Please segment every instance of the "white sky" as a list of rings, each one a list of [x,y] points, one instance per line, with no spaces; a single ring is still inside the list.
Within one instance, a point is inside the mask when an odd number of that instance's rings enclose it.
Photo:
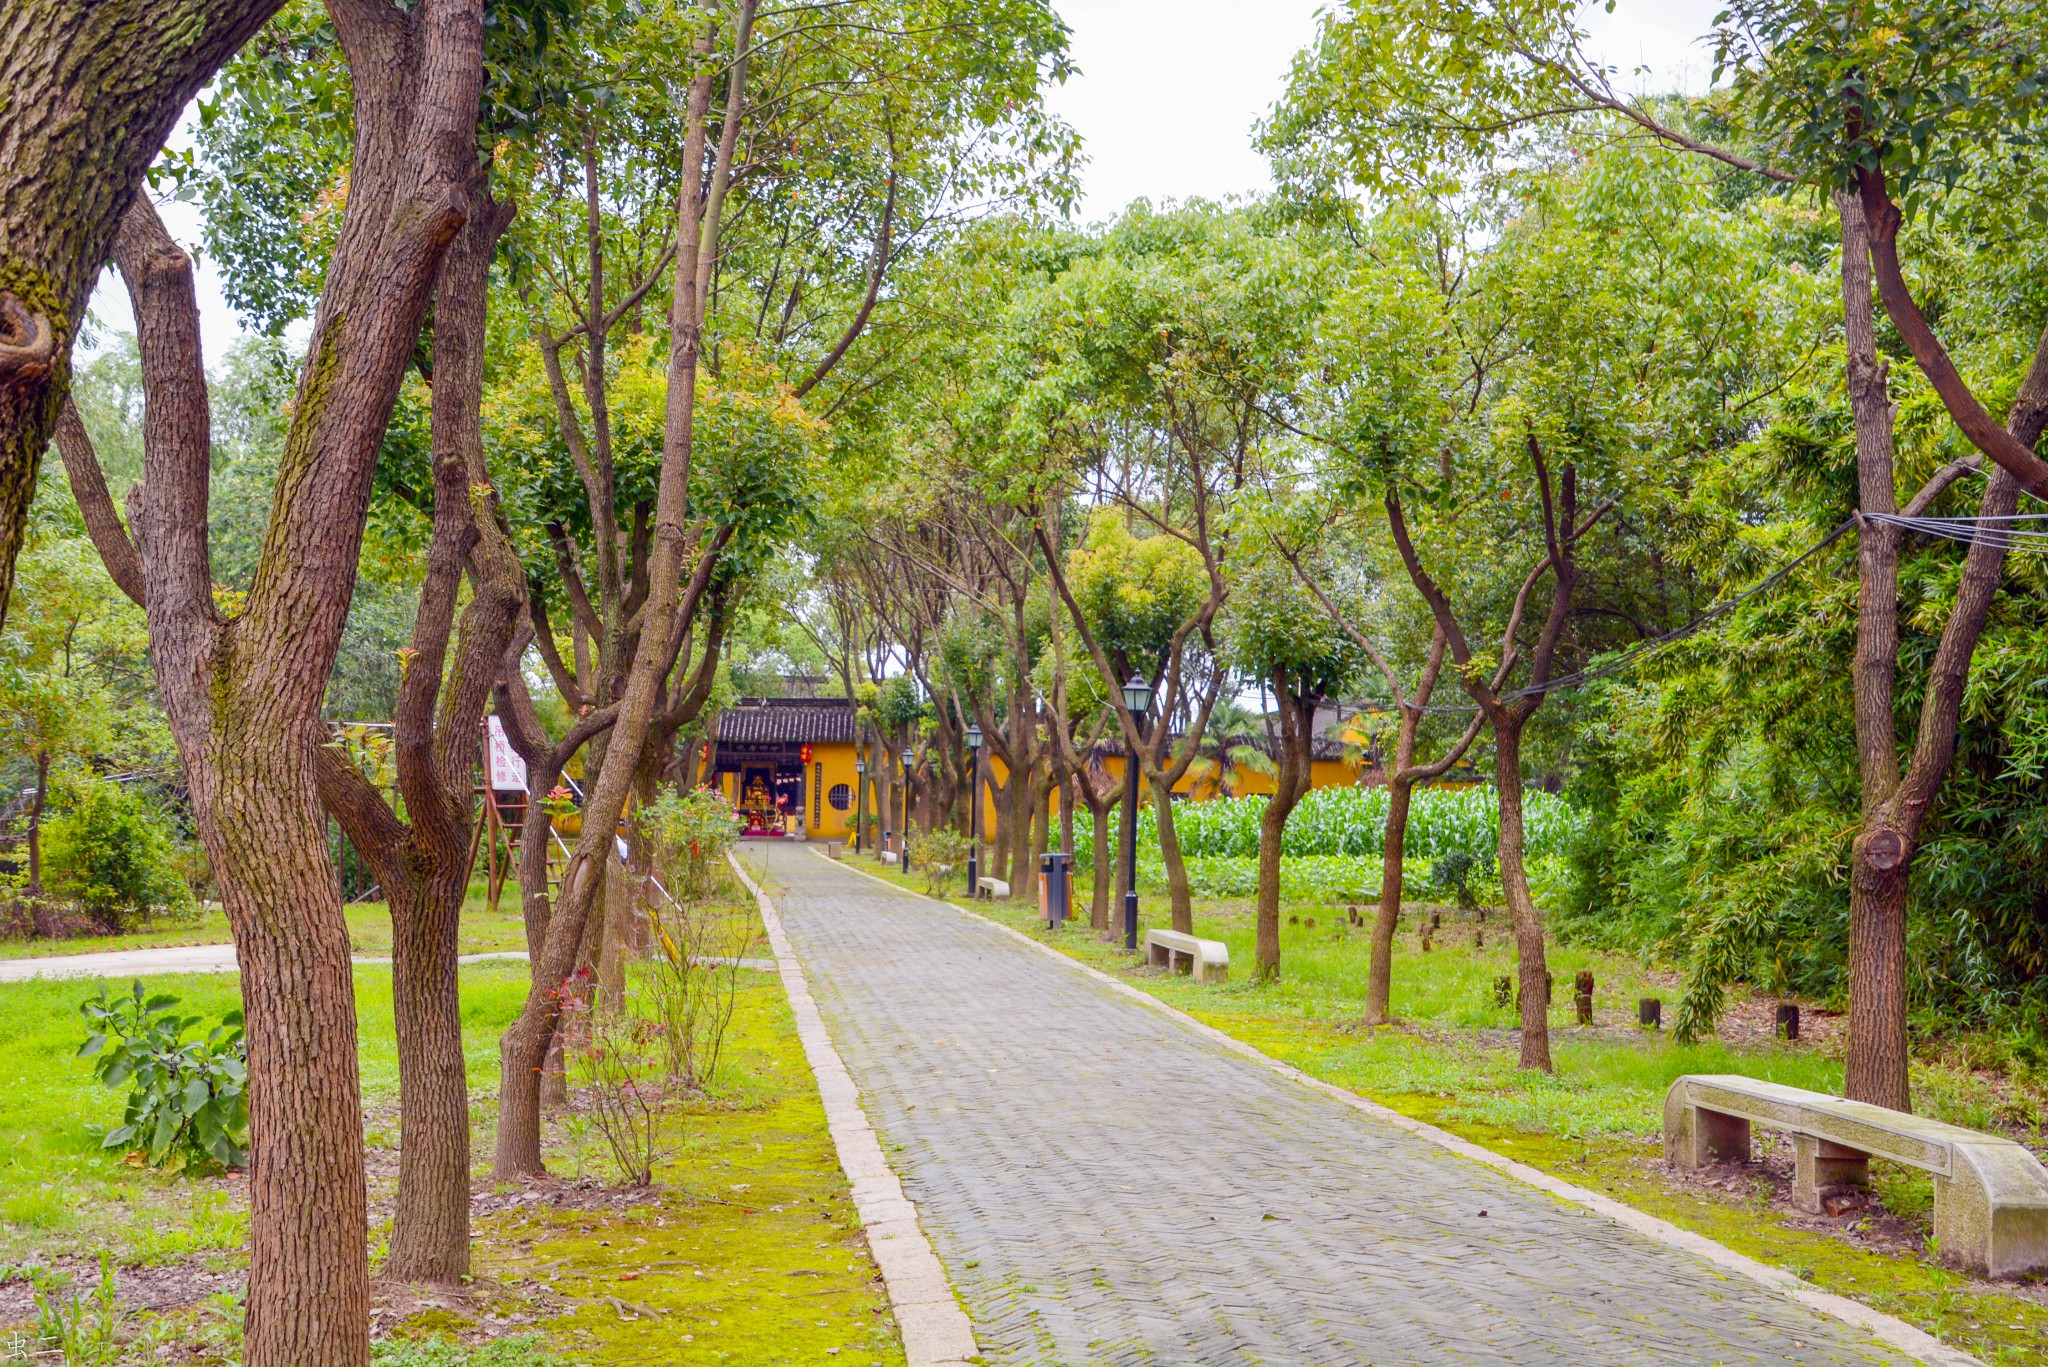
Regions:
[[[1081,73],[1050,93],[1050,107],[1081,131],[1085,154],[1083,220],[1112,217],[1134,198],[1217,198],[1271,188],[1266,163],[1251,147],[1251,129],[1280,96],[1292,56],[1314,32],[1316,13],[1326,0],[1053,0],[1073,31],[1072,51]],[[1595,0],[1583,16],[1597,58],[1629,70],[1646,66],[1650,74],[1624,83],[1648,92],[1703,89],[1711,70],[1711,55],[1700,43],[1723,0],[1618,0],[1611,15]],[[219,357],[240,329],[209,263],[202,262],[197,281],[208,357]],[[92,299],[95,313],[105,326],[124,330],[132,326],[124,293],[110,272]],[[165,206],[170,231],[189,246],[198,240],[197,214],[187,205]]]

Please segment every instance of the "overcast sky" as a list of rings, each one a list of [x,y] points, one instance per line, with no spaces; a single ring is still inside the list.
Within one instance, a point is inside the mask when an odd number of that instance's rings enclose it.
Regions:
[[[1280,96],[1292,56],[1311,36],[1319,0],[1062,0],[1053,1],[1073,31],[1072,52],[1081,72],[1049,95],[1051,107],[1081,131],[1085,153],[1083,218],[1092,221],[1110,217],[1135,198],[1218,198],[1270,188],[1266,163],[1251,147],[1251,129]],[[1710,71],[1710,54],[1698,43],[1723,0],[1618,0],[1612,15],[1594,0],[1582,21],[1594,36],[1593,54],[1628,71],[1643,66],[1649,73],[1624,85],[1657,92],[1703,89]],[[202,262],[198,281],[207,353],[217,360],[240,327],[209,264]],[[131,327],[125,296],[110,273],[92,300],[96,316],[110,328]],[[187,205],[169,205],[164,213],[173,233],[189,246],[197,241],[197,217]]]

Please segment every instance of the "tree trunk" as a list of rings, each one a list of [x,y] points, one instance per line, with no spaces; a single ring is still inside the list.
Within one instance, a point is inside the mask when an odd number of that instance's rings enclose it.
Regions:
[[[1076,787],[1082,780],[1078,775],[1068,775],[1059,788],[1060,824],[1060,851],[1071,859],[1075,849],[1075,825],[1074,808],[1076,800]]]
[[[469,1120],[457,957],[460,914],[467,890],[468,870],[461,861],[448,861],[434,876],[391,891],[393,930],[393,991],[400,1084],[400,1164],[392,1240],[384,1275],[394,1280],[453,1283],[469,1274]]]
[[[1109,930],[1111,892],[1113,877],[1111,871],[1116,861],[1110,833],[1110,804],[1105,803],[1091,808],[1094,841],[1092,857],[1090,927],[1094,932],[1103,933]]]
[[[1187,934],[1193,934],[1191,886],[1177,834],[1170,788],[1156,780],[1150,783],[1163,863],[1168,883],[1172,929]]]
[[[1402,908],[1404,889],[1403,855],[1414,780],[1401,776],[1410,756],[1400,756],[1389,769],[1388,789],[1389,801],[1383,836],[1383,865],[1380,898],[1374,924],[1364,1023],[1371,1025],[1386,1024],[1391,1018],[1391,959]]]
[[[1521,1033],[1519,1067],[1553,1072],[1548,1035],[1548,984],[1547,953],[1542,915],[1529,892],[1525,868],[1524,793],[1520,765],[1521,733],[1527,717],[1512,707],[1506,720],[1496,718],[1496,773],[1500,823],[1497,850],[1500,876],[1509,906],[1517,947]]]
[[[25,892],[32,902],[40,901],[43,892],[40,828],[46,807],[50,761],[47,751],[39,751],[36,756],[37,779],[29,814],[26,837],[29,866],[29,877]]]
[[[720,225],[738,134],[756,0],[741,0],[736,14],[734,57],[726,68],[729,107],[707,184],[699,168],[706,166],[708,116],[715,74],[713,22],[700,11],[696,71],[688,88],[681,164],[689,170],[679,196],[665,420],[645,596],[637,619],[642,636],[625,678],[608,746],[618,762],[604,764],[586,801],[583,828],[568,863],[525,1005],[501,1041],[502,1093],[511,1095],[513,1078],[542,1068],[579,946],[601,896],[615,831],[634,778],[635,763],[656,719],[656,705],[672,668],[680,638],[693,622],[733,529],[728,523],[701,541],[687,523],[697,389],[708,290],[720,243]],[[521,1175],[506,1163],[507,1156],[537,1151],[538,1112],[501,1106],[498,1177]],[[520,1131],[509,1143],[503,1136],[509,1127]]]
[[[128,206],[184,107],[222,64],[281,7],[281,0],[71,0],[65,3],[8,4],[0,25],[0,249],[0,621],[4,618],[39,463],[69,387],[72,349],[88,299]]]
[[[1255,911],[1255,982],[1274,982],[1281,972],[1280,920],[1280,879],[1285,827],[1291,813],[1310,785],[1314,700],[1293,693],[1286,673],[1277,670],[1273,677],[1274,699],[1281,723],[1280,762],[1273,795],[1261,815],[1258,877]]]

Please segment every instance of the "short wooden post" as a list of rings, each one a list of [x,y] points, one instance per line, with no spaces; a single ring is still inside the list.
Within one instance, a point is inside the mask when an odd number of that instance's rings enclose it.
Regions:
[[[1656,998],[1639,999],[1639,1025],[1644,1028],[1661,1029],[1661,1000]]]
[[[1799,1037],[1800,1021],[1800,1008],[1796,1003],[1781,1002],[1776,1005],[1775,1031],[1779,1036],[1789,1041],[1797,1041]]]
[[[1591,1025],[1593,1021],[1593,1009],[1594,975],[1589,971],[1580,971],[1575,977],[1575,1003],[1577,1023],[1581,1025]]]

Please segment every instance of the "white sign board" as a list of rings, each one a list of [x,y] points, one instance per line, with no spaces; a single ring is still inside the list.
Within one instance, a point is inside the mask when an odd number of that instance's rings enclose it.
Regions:
[[[525,763],[510,743],[498,716],[492,715],[486,719],[486,752],[490,788],[499,791],[527,791],[527,772]]]

